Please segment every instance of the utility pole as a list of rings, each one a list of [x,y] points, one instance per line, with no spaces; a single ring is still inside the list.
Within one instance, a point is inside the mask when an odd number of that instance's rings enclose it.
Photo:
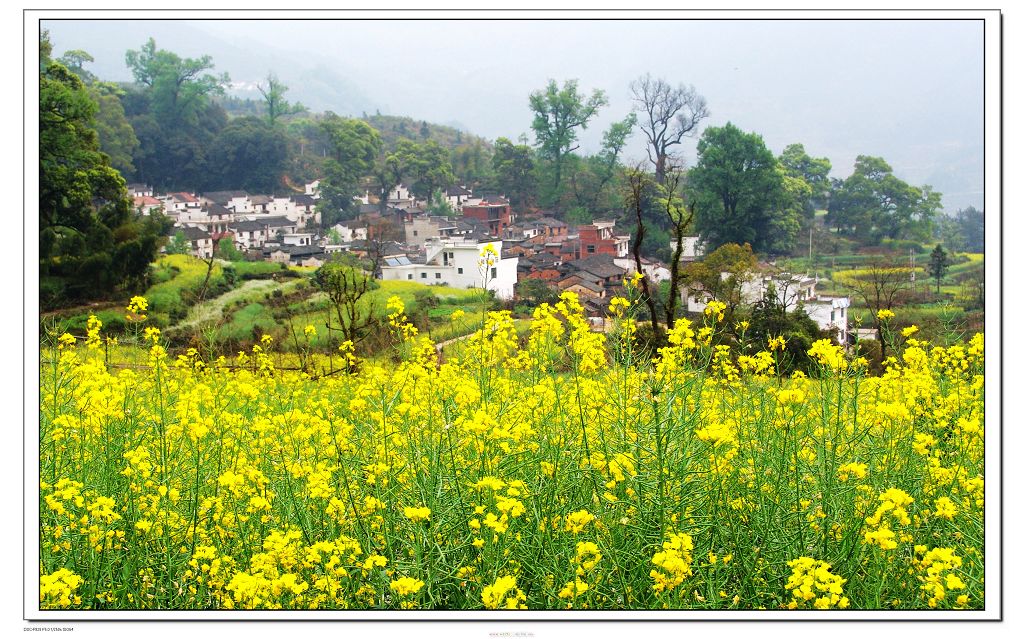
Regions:
[[[916,294],[916,281],[915,258],[915,254],[912,249],[910,257],[911,257],[911,266],[910,279],[912,287],[912,291]]]

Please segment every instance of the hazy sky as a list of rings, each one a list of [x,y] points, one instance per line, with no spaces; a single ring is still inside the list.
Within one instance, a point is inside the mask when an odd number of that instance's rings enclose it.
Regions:
[[[128,79],[123,54],[153,36],[159,46],[189,57],[209,53],[220,71],[227,71],[234,82],[252,84],[272,69],[292,88],[289,95],[316,109],[356,115],[366,110],[453,124],[490,139],[530,134],[529,93],[552,79],[577,78],[582,89],[605,89],[610,102],[582,138],[584,151],[595,151],[606,125],[625,116],[631,107],[628,82],[648,71],[671,82],[691,84],[706,97],[712,115],[704,125],[733,124],[760,133],[776,154],[789,143],[802,142],[811,155],[831,158],[834,177],[847,177],[858,154],[884,156],[899,176],[917,185],[928,183],[943,193],[946,210],[982,204],[983,24],[979,21],[820,21],[691,21],[345,21],[44,21],[58,53],[77,47],[96,57],[92,70],[107,79]],[[642,138],[637,132],[626,152],[631,157],[644,157]],[[695,139],[683,149],[686,161],[695,162]]]

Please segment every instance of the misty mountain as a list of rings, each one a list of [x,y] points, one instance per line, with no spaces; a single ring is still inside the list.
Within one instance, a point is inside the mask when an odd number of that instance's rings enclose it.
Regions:
[[[528,93],[543,87],[549,79],[578,79],[581,91],[604,89],[610,102],[580,135],[580,153],[598,152],[603,131],[633,108],[628,83],[646,72],[674,83],[693,84],[707,99],[712,114],[701,127],[732,124],[760,134],[775,154],[791,143],[803,143],[810,155],[830,158],[835,179],[848,177],[859,154],[884,157],[901,179],[940,191],[947,212],[973,205],[982,209],[983,125],[983,33],[977,20],[782,20],[763,22],[752,20],[511,21],[489,20],[395,20],[44,21],[58,54],[72,47],[89,51],[96,59],[91,71],[106,79],[130,80],[123,54],[153,36],[159,46],[188,57],[210,54],[220,71],[228,71],[240,97],[258,97],[254,84],[273,70],[290,89],[287,97],[317,111],[330,110],[342,115],[383,114],[441,123],[459,123],[458,128],[487,138],[532,136]],[[642,135],[635,133],[624,151],[624,161],[646,158]],[[686,164],[696,162],[696,138],[679,145]]]
[[[313,111],[332,111],[338,114],[355,116],[376,111],[380,107],[347,78],[347,70],[343,64],[316,61],[276,47],[262,38],[227,39],[195,27],[184,21],[44,21],[44,28],[49,29],[57,56],[70,49],[83,49],[96,59],[88,68],[100,78],[116,81],[130,81],[132,77],[125,64],[125,51],[139,48],[152,36],[158,47],[172,51],[181,56],[193,58],[208,54],[212,56],[216,72],[227,72],[233,84],[228,93],[244,98],[261,99],[256,87],[272,71],[289,87],[288,100],[301,102]]]

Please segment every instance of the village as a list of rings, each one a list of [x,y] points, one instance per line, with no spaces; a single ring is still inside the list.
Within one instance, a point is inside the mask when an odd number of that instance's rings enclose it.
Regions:
[[[573,227],[541,211],[518,215],[504,196],[491,194],[477,195],[463,186],[448,187],[442,193],[455,216],[432,215],[406,184],[398,184],[388,195],[385,205],[368,188],[358,200],[358,218],[323,228],[317,207],[319,180],[304,185],[303,192],[281,197],[236,191],[156,193],[144,184],[128,185],[136,210],[143,214],[160,210],[175,223],[169,239],[184,238],[191,254],[199,259],[213,259],[217,245],[227,238],[246,259],[317,268],[339,253],[372,260],[379,280],[402,280],[467,289],[485,287],[506,303],[516,297],[518,283],[538,279],[557,292],[571,291],[577,295],[595,327],[601,328],[612,296],[622,293],[623,279],[636,273],[636,259],[630,252],[630,236],[617,234],[614,221],[599,220]],[[740,282],[740,301],[749,306],[772,294],[788,313],[801,307],[823,332],[834,330],[839,344],[849,343],[849,296],[818,295],[816,276],[783,272],[770,263],[759,262],[757,272]],[[702,313],[712,297],[697,284],[681,287],[681,297],[688,313]],[[653,285],[670,280],[671,272],[666,263],[641,257],[641,271]],[[700,260],[705,252],[698,236],[686,236],[681,254],[681,264]],[[482,273],[478,258],[489,245],[494,251],[493,263]]]

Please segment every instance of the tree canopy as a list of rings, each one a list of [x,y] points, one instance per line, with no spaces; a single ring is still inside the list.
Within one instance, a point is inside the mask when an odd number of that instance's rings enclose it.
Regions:
[[[925,240],[930,236],[934,217],[941,206],[941,195],[931,190],[929,186],[915,187],[896,177],[891,166],[880,157],[857,156],[853,173],[845,180],[834,180],[826,221],[837,229],[840,234],[863,241],[878,242],[884,238]]]
[[[540,155],[552,163],[552,176],[551,191],[556,200],[561,188],[563,163],[566,156],[578,148],[577,140],[578,130],[586,128],[599,109],[609,103],[603,90],[595,89],[588,98],[579,92],[577,80],[565,80],[560,90],[556,81],[551,79],[543,90],[534,91],[529,97],[529,104],[534,115],[532,126]]]
[[[324,175],[320,185],[320,207],[324,226],[330,226],[338,221],[354,218],[358,210],[354,203],[354,197],[361,195],[359,187],[361,178],[370,173],[383,146],[379,133],[363,120],[344,118],[329,112],[321,122],[321,126],[328,137],[330,148],[328,157],[324,163]]]
[[[242,189],[250,192],[269,193],[280,188],[280,180],[287,157],[287,141],[284,132],[261,118],[249,116],[232,119],[217,135],[213,142],[208,162],[209,173],[206,184],[208,189]]]
[[[159,213],[144,217],[133,214],[124,180],[101,150],[95,126],[98,106],[80,77],[50,57],[52,48],[45,30],[40,41],[41,58],[39,115],[40,125],[39,205],[40,209],[40,301],[47,308],[89,297],[103,297],[122,287],[142,286],[147,276],[149,266],[170,223]]]
[[[758,134],[744,132],[730,122],[722,127],[708,127],[698,143],[698,164],[688,173],[689,189],[697,208],[696,228],[708,246],[716,247],[726,243],[749,243],[756,252],[769,251],[774,244],[786,239],[787,234],[792,232],[791,228],[773,223],[773,218],[785,196],[783,172],[779,170],[776,159]]]

